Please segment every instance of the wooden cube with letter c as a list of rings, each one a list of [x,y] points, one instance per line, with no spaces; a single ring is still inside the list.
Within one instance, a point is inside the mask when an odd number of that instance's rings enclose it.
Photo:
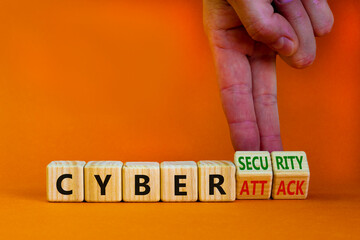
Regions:
[[[197,164],[193,161],[166,161],[161,163],[161,200],[165,202],[177,202],[196,201],[198,198],[198,175]]]
[[[160,168],[158,162],[127,162],[123,167],[123,200],[126,202],[155,202],[160,201]]]
[[[84,168],[85,182],[85,200],[88,202],[120,202],[122,199],[122,169],[123,163],[120,161],[91,161],[86,164]]]
[[[47,177],[47,197],[48,201],[53,202],[82,202],[84,199],[84,191],[83,170],[85,163],[84,161],[53,161],[47,165],[46,175]]]
[[[299,151],[298,152],[292,151],[280,151],[271,153],[274,175],[272,194],[272,199],[307,199],[309,185],[310,173],[306,155],[305,152]]]
[[[235,165],[230,161],[220,160],[222,161],[199,161],[198,164],[199,188],[199,201],[234,201],[236,197],[235,167]]]
[[[272,181],[273,175],[271,162],[271,158],[269,152],[265,151],[236,151],[234,158],[234,162],[236,166],[237,195],[237,199],[269,199],[271,195]]]

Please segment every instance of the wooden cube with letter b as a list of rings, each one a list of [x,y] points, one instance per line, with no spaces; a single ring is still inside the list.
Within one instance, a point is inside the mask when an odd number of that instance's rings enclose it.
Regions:
[[[237,199],[269,199],[271,194],[272,181],[273,175],[271,162],[271,158],[269,152],[265,151],[236,151],[234,158],[234,162],[236,166],[237,195]]]
[[[86,164],[84,168],[85,182],[85,200],[88,202],[120,202],[122,199],[122,169],[123,163],[120,161],[91,161]]]
[[[127,162],[123,167],[123,200],[126,202],[155,202],[160,201],[160,168],[158,162]]]
[[[272,199],[306,199],[308,192],[310,173],[306,155],[305,152],[300,151],[298,152],[286,151],[282,152],[271,152],[274,175],[272,194]]]
[[[234,201],[236,197],[235,167],[233,163],[229,161],[198,161],[199,195],[199,201]]]
[[[84,199],[84,191],[83,170],[85,163],[84,161],[53,161],[47,165],[46,175],[47,177],[47,197],[48,201],[55,202],[82,202]]]
[[[161,163],[161,200],[165,202],[175,202],[196,201],[198,197],[198,175],[197,164],[193,161],[166,161]]]

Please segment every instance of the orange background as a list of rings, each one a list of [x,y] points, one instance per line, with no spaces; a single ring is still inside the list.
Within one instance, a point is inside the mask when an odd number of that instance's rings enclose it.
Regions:
[[[359,156],[360,136],[360,78],[360,4],[358,0],[330,1],[335,17],[335,25],[332,34],[318,40],[317,61],[307,70],[293,70],[280,60],[278,64],[278,87],[279,109],[283,142],[286,150],[303,150],[307,153],[311,171],[310,194],[307,201],[237,201],[233,203],[211,203],[101,204],[47,203],[45,195],[45,166],[54,159],[81,160],[161,161],[172,160],[233,159],[233,151],[225,118],[221,106],[211,54],[202,27],[202,3],[194,0],[107,1],[24,1],[2,0],[0,4],[0,186],[0,239],[31,238],[65,239],[70,238],[167,238],[210,238],[226,239],[253,237],[302,238],[313,237],[322,238],[359,237],[360,211],[360,161]]]

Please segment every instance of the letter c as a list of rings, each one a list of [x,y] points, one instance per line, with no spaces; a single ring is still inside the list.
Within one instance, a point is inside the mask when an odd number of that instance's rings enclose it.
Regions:
[[[72,179],[72,174],[64,174],[60,176],[59,177],[57,180],[56,185],[58,192],[64,195],[70,195],[74,192],[71,190],[67,190],[69,191],[64,190],[61,185],[63,180],[66,178],[68,178]]]
[[[294,195],[295,193],[296,192],[291,192],[290,190],[290,186],[291,184],[295,184],[295,181],[293,180],[289,182],[287,187],[287,191],[289,195]]]

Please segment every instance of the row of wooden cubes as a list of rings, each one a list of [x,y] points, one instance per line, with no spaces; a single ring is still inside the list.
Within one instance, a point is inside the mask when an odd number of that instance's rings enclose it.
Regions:
[[[84,201],[91,202],[118,202],[122,201],[129,202],[156,202],[161,200],[165,202],[210,201],[233,201],[237,199],[269,199],[271,195],[273,199],[303,199],[307,197],[310,173],[305,152],[274,152],[270,153],[265,151],[247,152],[237,151],[233,163],[229,161],[200,161],[196,163],[192,161],[167,161],[160,164],[156,162],[128,162],[124,164],[119,161],[93,161],[86,163],[82,161],[53,161],[47,167],[47,199],[52,202],[80,202]]]

